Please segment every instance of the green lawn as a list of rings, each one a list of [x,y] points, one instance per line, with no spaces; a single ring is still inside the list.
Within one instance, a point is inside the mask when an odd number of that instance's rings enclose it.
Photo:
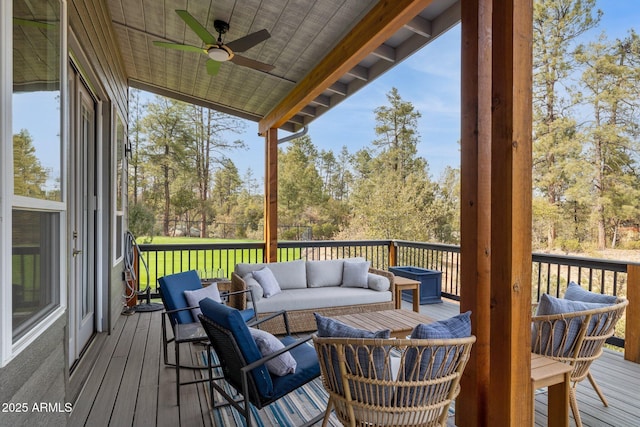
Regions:
[[[217,276],[216,272],[220,268],[224,269],[224,277],[229,278],[237,263],[259,263],[263,261],[263,249],[200,250],[188,249],[188,245],[209,244],[255,243],[255,240],[199,238],[185,237],[154,237],[150,245],[177,244],[184,244],[187,248],[179,250],[152,252],[143,255],[148,264],[149,276],[141,265],[140,268],[140,287],[144,288],[148,282],[154,290],[158,278],[168,274],[191,270],[196,270],[200,272],[206,270],[209,276]],[[288,259],[300,259],[300,249],[295,249],[295,253],[287,253]],[[137,238],[138,244],[144,243],[144,238]]]

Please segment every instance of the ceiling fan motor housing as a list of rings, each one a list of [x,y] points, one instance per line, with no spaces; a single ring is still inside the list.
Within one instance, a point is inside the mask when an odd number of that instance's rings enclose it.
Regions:
[[[218,31],[219,35],[221,35],[226,33],[229,29],[229,25],[227,22],[220,20],[214,20],[214,27],[217,33]]]

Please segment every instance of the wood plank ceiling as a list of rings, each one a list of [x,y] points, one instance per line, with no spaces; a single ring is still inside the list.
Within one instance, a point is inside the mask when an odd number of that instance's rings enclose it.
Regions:
[[[378,2],[373,0],[219,0],[215,1],[155,0],[108,0],[108,5],[130,86],[204,106],[257,122],[282,101]],[[296,131],[345,99],[456,24],[460,19],[460,0],[433,0],[421,13],[376,48],[357,65],[339,78],[282,126],[283,130]],[[212,33],[217,36],[213,26],[214,18],[229,22],[230,29],[223,39],[227,43],[265,28],[272,34],[269,39],[242,53],[244,57],[273,65],[274,69],[268,72],[259,71],[228,62],[222,64],[216,77],[208,75],[206,69],[207,55],[168,49],[153,45],[154,40],[203,47],[202,41],[174,11],[185,9]]]

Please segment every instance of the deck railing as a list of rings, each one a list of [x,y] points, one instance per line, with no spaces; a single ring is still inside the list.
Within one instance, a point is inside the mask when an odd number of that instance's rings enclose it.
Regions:
[[[373,268],[386,269],[390,266],[413,266],[442,271],[442,296],[456,300],[460,299],[460,246],[395,240],[370,240],[366,241],[286,241],[278,243],[278,261],[302,259],[314,260],[353,257],[363,257],[370,261]],[[150,285],[151,297],[157,297],[157,279],[162,276],[192,269],[213,272],[223,269],[225,277],[230,277],[235,265],[241,262],[254,263],[263,262],[264,243],[229,243],[207,244],[148,244],[140,245],[140,257],[148,267],[148,274],[142,267],[138,273],[138,287],[141,291]],[[563,295],[569,281],[575,281],[592,291],[610,295],[627,296],[627,262],[547,254],[534,253],[532,257],[532,301],[538,301],[542,292],[558,296]],[[624,332],[622,331],[609,341],[613,345],[624,347]]]

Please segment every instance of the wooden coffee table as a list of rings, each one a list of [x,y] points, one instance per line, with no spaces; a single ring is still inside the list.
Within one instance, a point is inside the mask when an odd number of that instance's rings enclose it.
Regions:
[[[418,324],[423,323],[431,323],[436,320],[422,314],[411,311],[399,309],[387,310],[335,316],[333,318],[354,327],[370,331],[376,331],[384,329],[391,329],[391,337],[402,339],[407,337]]]

